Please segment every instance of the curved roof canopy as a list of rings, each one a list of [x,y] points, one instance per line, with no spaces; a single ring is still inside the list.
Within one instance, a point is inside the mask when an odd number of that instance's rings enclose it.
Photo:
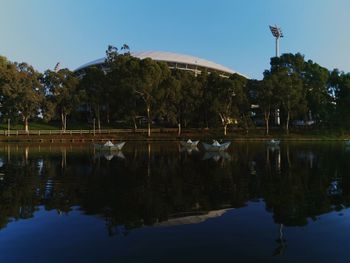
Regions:
[[[207,68],[230,74],[236,73],[243,76],[245,76],[231,69],[216,63],[203,59],[187,55],[179,54],[170,52],[154,51],[149,51],[147,52],[132,52],[131,55],[137,58],[141,59],[150,58],[156,61],[161,61],[169,63],[176,63],[189,65]],[[95,60],[85,64],[75,70],[76,71],[80,70],[84,68],[105,63],[105,58],[101,58],[96,60]]]

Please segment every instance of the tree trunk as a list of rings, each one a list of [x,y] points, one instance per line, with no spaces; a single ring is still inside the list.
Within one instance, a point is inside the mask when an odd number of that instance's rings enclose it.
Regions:
[[[100,106],[98,103],[97,107],[96,112],[97,117],[96,115],[97,119],[97,124],[99,132],[100,132],[101,128],[100,112]]]
[[[138,129],[136,119],[135,117],[132,117],[133,122],[134,126],[134,130],[136,133],[137,127]]]
[[[181,134],[181,124],[179,121],[178,126],[178,136],[182,135]]]
[[[270,134],[269,133],[269,123],[270,111],[266,111],[265,110],[264,115],[266,130],[266,135]]]
[[[148,137],[152,136],[151,135],[151,123],[150,112],[150,108],[151,107],[147,106],[147,110],[148,124]]]
[[[94,117],[93,107],[89,104],[88,109],[90,119],[89,117],[88,120],[91,119],[95,118]]]
[[[250,133],[249,132],[248,118],[247,118],[246,114],[243,114],[244,123],[246,134]]]
[[[66,131],[67,127],[67,114],[64,114],[64,131]]]
[[[64,113],[65,112],[61,111],[61,130],[64,131],[65,131],[65,120]]]
[[[205,121],[206,129],[209,129],[209,127],[208,114],[206,110],[205,115]]]
[[[107,124],[110,124],[110,109],[109,104],[107,104],[106,109],[106,120]]]
[[[30,117],[26,116],[22,119],[24,119],[24,129],[27,134],[29,132],[29,128],[28,121],[29,118]]]
[[[222,124],[223,126],[224,131],[224,135],[226,136],[227,130],[226,118],[224,118],[224,116],[222,114],[218,113]]]
[[[290,113],[288,110],[287,112],[286,127],[286,133],[288,136],[289,132],[289,127]]]

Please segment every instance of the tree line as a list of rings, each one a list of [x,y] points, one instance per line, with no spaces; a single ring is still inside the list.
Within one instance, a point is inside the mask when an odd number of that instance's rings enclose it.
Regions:
[[[8,118],[24,122],[24,130],[29,131],[29,121],[38,118],[47,121],[60,121],[62,130],[67,130],[67,119],[86,121],[96,120],[97,129],[101,129],[102,124],[111,124],[117,121],[122,121],[136,129],[140,126],[140,118],[147,123],[149,136],[153,120],[159,125],[177,127],[179,136],[183,127],[222,128],[225,135],[229,126],[236,126],[248,131],[263,120],[267,135],[278,111],[285,131],[289,133],[291,122],[297,120],[319,127],[326,127],[347,129],[350,125],[350,74],[342,72],[337,69],[329,70],[310,60],[306,60],[302,54],[284,54],[279,57],[271,58],[269,70],[265,70],[263,80],[248,79],[241,75],[221,76],[219,72],[203,70],[200,74],[190,71],[170,69],[166,63],[155,61],[149,58],[141,60],[132,56],[127,45],[123,45],[120,49],[110,45],[106,51],[106,58],[104,66],[93,66],[76,73],[67,69],[50,70],[40,73],[27,63],[12,62],[0,56],[0,118],[5,122]]]

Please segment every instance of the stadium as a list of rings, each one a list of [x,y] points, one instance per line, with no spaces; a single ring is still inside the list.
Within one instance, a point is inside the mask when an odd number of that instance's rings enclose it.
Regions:
[[[146,52],[133,52],[130,54],[134,57],[141,59],[150,58],[153,60],[167,63],[170,69],[176,69],[190,71],[194,72],[195,75],[199,74],[206,69],[208,73],[216,72],[222,76],[227,77],[235,73],[245,77],[244,75],[237,72],[229,68],[219,64],[207,60],[192,56],[174,53],[169,52],[157,51],[150,51]],[[85,64],[75,70],[78,73],[83,72],[86,68],[94,66],[98,66],[103,67],[105,63],[105,58],[101,58]]]

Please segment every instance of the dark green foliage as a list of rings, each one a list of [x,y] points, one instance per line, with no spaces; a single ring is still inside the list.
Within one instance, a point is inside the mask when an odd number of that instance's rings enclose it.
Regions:
[[[280,57],[271,59],[271,69],[264,72],[264,79],[260,87],[258,94],[261,98],[259,101],[262,111],[264,111],[265,121],[267,124],[269,114],[272,109],[280,108],[285,125],[286,132],[288,133],[290,120],[295,119],[315,122],[319,125],[332,122],[334,107],[334,100],[329,88],[330,75],[329,71],[310,60],[305,62],[303,55],[298,54],[285,54]]]
[[[97,122],[97,128],[101,130],[101,111],[103,110],[108,111],[110,105],[108,104],[110,96],[110,90],[108,87],[106,78],[104,73],[101,69],[94,67],[86,69],[85,74],[80,82],[80,90],[85,93],[85,98],[86,105],[89,110],[91,114],[90,118],[96,118]],[[107,118],[108,123],[109,118]]]
[[[1,113],[4,117],[11,118],[20,118],[23,122],[24,126],[24,130],[28,131],[28,123],[29,119],[37,116],[40,112],[40,107],[44,98],[44,94],[42,86],[39,80],[41,76],[33,67],[25,63],[12,63],[1,57],[0,68],[0,89],[1,107],[2,105]]]
[[[61,120],[63,131],[67,125],[67,116],[74,116],[76,120],[91,123],[93,119],[97,121],[97,128],[123,122],[124,128],[133,125],[134,129],[146,122],[150,132],[151,124],[178,127],[180,135],[182,127],[223,127],[225,135],[229,125],[239,127],[247,132],[252,125],[252,117],[265,123],[267,135],[276,110],[279,110],[281,119],[287,133],[289,132],[290,124],[297,120],[311,123],[319,127],[335,127],[348,129],[350,125],[350,75],[336,70],[331,72],[310,60],[306,61],[301,54],[284,54],[280,57],[271,59],[271,69],[265,71],[263,80],[248,80],[237,73],[225,78],[214,72],[209,73],[205,70],[197,72],[169,69],[167,64],[147,59],[141,60],[132,56],[128,46],[124,44],[120,49],[110,45],[106,52],[106,65],[87,68],[78,75],[66,69],[55,71],[48,70],[42,75],[25,63],[13,63],[0,56],[0,115],[3,121],[7,119],[23,121],[27,130],[29,118],[42,118],[46,120]]]
[[[350,106],[349,108],[350,102],[350,74],[348,73],[339,72],[338,70],[334,70],[331,74],[329,84],[330,88],[334,95],[334,102],[336,110],[334,117],[334,120],[336,124],[347,129],[350,128]]]
[[[46,100],[45,105],[46,112],[44,112],[46,118],[48,119],[57,118],[58,115],[61,120],[61,126],[63,131],[65,131],[67,127],[67,116],[73,112],[79,105],[81,100],[83,96],[83,92],[78,90],[78,86],[79,80],[75,77],[73,72],[72,72],[67,69],[62,69],[56,72],[48,70],[44,73],[43,82],[46,89]]]
[[[230,79],[223,78],[215,74],[211,74],[209,78],[209,88],[211,89],[212,99],[211,110],[217,114],[219,118],[224,129],[224,135],[228,134],[227,133],[227,126],[230,124],[237,124],[240,117],[240,105],[244,100],[244,95],[243,88],[245,84],[245,79],[235,76]]]

